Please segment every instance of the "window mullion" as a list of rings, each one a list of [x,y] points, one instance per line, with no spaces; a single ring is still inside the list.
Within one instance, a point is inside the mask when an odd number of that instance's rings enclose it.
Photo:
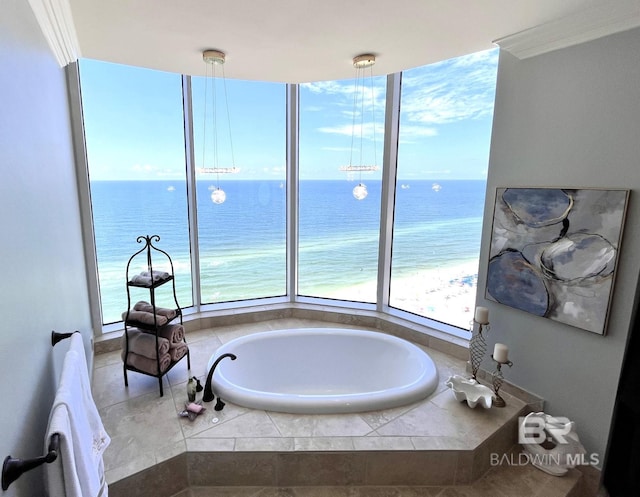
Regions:
[[[192,93],[191,77],[183,74],[182,79],[183,103],[183,113],[185,144],[185,156],[187,191],[187,206],[189,229],[192,290],[192,295],[194,310],[199,311],[201,303],[200,267],[198,237],[197,204],[196,187],[196,175],[194,145]]]
[[[286,88],[287,94],[286,135],[287,139],[286,182],[287,192],[286,205],[287,271],[287,295],[290,301],[295,301],[298,293],[298,245],[299,241],[298,230],[298,203],[299,191],[298,187],[299,157],[299,105],[299,84],[288,84]]]
[[[397,160],[401,86],[401,73],[395,73],[387,76],[387,85],[386,96],[382,186],[378,267],[377,310],[381,312],[388,309],[391,271],[391,262],[395,196],[396,190]]]

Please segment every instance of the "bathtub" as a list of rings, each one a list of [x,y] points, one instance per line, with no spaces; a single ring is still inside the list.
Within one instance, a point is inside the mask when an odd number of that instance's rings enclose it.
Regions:
[[[377,332],[334,328],[306,328],[257,333],[232,340],[217,349],[209,361],[207,372],[217,357],[225,353],[236,354],[237,360],[224,359],[218,365],[213,376],[213,392],[222,399],[241,406],[272,411],[315,414],[359,412],[397,407],[424,399],[434,391],[438,383],[438,372],[432,359],[421,349],[409,342],[393,336]]]

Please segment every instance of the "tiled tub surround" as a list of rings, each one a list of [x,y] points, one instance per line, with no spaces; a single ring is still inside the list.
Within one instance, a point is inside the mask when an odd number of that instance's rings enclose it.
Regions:
[[[506,393],[507,407],[500,409],[471,409],[455,400],[444,384],[449,375],[465,373],[466,360],[423,346],[436,363],[440,376],[438,389],[424,401],[397,408],[354,414],[328,415],[299,415],[253,410],[228,403],[223,411],[217,413],[210,402],[206,412],[192,422],[178,416],[186,400],[187,364],[179,364],[165,376],[165,396],[158,397],[156,378],[131,374],[128,388],[124,388],[119,350],[96,355],[94,363],[94,398],[112,442],[105,454],[105,467],[111,495],[140,495],[171,496],[189,487],[260,487],[385,486],[442,486],[471,484],[490,469],[491,453],[506,453],[515,443],[517,416],[541,405],[529,405]],[[193,374],[201,378],[203,385],[207,361],[218,346],[236,337],[261,331],[299,327],[334,327],[335,323],[287,318],[240,325],[233,325],[188,332]]]

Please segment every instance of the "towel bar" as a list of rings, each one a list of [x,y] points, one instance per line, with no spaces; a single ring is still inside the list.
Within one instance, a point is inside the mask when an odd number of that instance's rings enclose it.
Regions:
[[[61,333],[54,331],[51,332],[51,345],[54,346],[59,342],[65,339],[70,337],[74,333],[79,333],[78,329],[77,331],[66,333]]]
[[[45,463],[51,463],[57,459],[59,447],[59,433],[54,433],[51,437],[47,455],[36,457],[37,458],[23,460],[7,456],[4,461],[2,471],[2,490],[6,491],[12,483],[20,477],[24,473]]]
[[[24,473],[45,463],[50,463],[56,460],[59,449],[59,434],[55,433],[51,436],[48,448],[48,454],[31,459],[22,460],[18,458],[14,458],[9,455],[5,458],[2,469],[1,484],[2,490],[6,491],[10,485]],[[54,331],[51,332],[51,343],[52,347],[62,340],[70,337],[75,333],[80,333],[77,330],[69,333],[61,333]]]

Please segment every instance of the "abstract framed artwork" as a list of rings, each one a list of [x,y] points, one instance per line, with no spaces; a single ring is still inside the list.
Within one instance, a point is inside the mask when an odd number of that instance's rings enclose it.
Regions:
[[[504,188],[497,188],[487,274],[486,297],[502,304],[595,333],[605,335],[629,194],[629,190],[619,189],[569,188]]]

